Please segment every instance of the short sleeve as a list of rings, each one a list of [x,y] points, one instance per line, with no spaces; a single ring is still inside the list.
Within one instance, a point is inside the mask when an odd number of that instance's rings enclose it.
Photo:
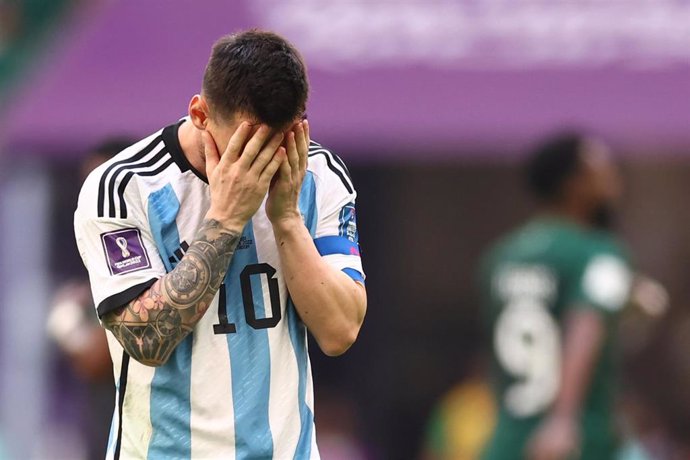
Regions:
[[[346,167],[339,158],[327,150],[319,148],[310,150],[310,167],[314,167],[317,215],[314,242],[317,249],[326,262],[337,270],[341,270],[357,282],[364,283],[365,276],[360,255],[359,238],[357,225],[356,200],[357,195]]]
[[[88,271],[94,301],[99,317],[126,304],[140,295],[166,272],[147,225],[142,225],[145,216],[138,216],[134,206],[127,218],[112,218],[98,215],[96,201],[90,188],[90,177],[83,187],[74,217],[75,238],[82,259]]]
[[[613,314],[622,309],[628,300],[632,281],[632,274],[628,264],[624,257],[615,251],[598,250],[584,256],[575,271],[573,282],[569,290],[569,294],[566,300],[567,305],[576,308],[592,308],[605,314]]]

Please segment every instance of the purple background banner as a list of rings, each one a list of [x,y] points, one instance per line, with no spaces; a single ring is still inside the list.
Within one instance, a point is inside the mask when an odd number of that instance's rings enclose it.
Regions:
[[[220,35],[248,27],[267,27],[279,30],[303,49],[310,69],[312,92],[308,110],[315,138],[362,160],[400,156],[412,159],[477,154],[514,154],[543,134],[566,127],[590,129],[629,151],[649,153],[690,150],[690,56],[677,53],[678,42],[663,41],[674,51],[655,54],[637,43],[626,56],[626,47],[615,48],[606,60],[593,51],[591,60],[568,51],[569,42],[563,41],[564,52],[576,57],[565,62],[546,58],[534,62],[534,51],[525,51],[525,43],[537,42],[529,35],[520,45],[525,62],[508,61],[510,36],[490,40],[496,47],[489,49],[480,29],[467,38],[474,48],[449,60],[447,56],[425,57],[403,41],[404,46],[380,48],[381,41],[372,36],[370,48],[364,43],[335,57],[331,48],[344,41],[342,27],[327,46],[306,45],[330,37],[293,27],[299,15],[318,7],[314,2],[287,2],[300,10],[281,23],[272,2],[208,0],[202,3],[189,0],[123,0],[103,3],[74,20],[71,28],[59,36],[45,60],[2,112],[6,153],[76,155],[105,136],[122,133],[145,135],[184,115],[189,98],[198,91],[203,70],[211,45]],[[379,53],[381,58],[363,58],[369,53]],[[451,44],[452,34],[440,38]]]

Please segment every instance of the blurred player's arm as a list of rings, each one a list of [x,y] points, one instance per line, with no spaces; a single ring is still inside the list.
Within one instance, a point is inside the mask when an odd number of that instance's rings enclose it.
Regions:
[[[557,460],[569,458],[577,451],[580,441],[579,437],[580,413],[606,334],[605,321],[601,314],[593,309],[584,308],[582,309],[571,309],[565,320],[560,389],[551,410],[529,444],[528,449],[528,457],[532,460]]]
[[[561,383],[558,395],[554,402],[551,414],[556,417],[567,417],[577,419],[591,380],[606,334],[605,321],[601,314],[593,309],[573,309],[566,315],[561,377]]]
[[[87,340],[82,347],[75,350],[66,352],[71,359],[71,362],[77,372],[81,377],[90,381],[112,380],[112,363],[108,347],[107,338],[103,329],[97,326],[90,326],[83,333],[87,335]]]
[[[323,352],[331,357],[343,354],[356,340],[366,312],[367,300],[365,287],[341,271],[329,265],[320,255],[299,211],[298,200],[307,167],[309,140],[309,124],[305,121],[296,125],[287,135],[286,141],[288,161],[282,164],[275,182],[270,191],[266,207],[267,214],[272,223],[286,283],[298,314],[316,340]]]
[[[596,366],[608,333],[608,323],[630,298],[631,274],[624,260],[616,254],[598,253],[585,259],[574,278],[573,289],[566,294],[569,300],[563,326],[563,338],[560,387],[550,411],[528,445],[529,459],[536,460],[566,459],[577,453],[580,443],[580,417]]]
[[[211,206],[193,242],[179,264],[131,302],[105,315],[102,319],[103,325],[110,330],[130,356],[145,365],[156,366],[164,364],[177,346],[192,330],[208,309],[222,282],[242,233],[244,227],[263,200],[273,176],[285,158],[285,152],[280,146],[282,134],[271,135],[271,130],[264,125],[249,139],[252,127],[244,122],[234,134],[222,158],[218,153],[215,143],[207,132],[202,135],[204,145],[211,198]]]
[[[98,324],[95,318],[88,282],[80,281],[74,281],[63,284],[56,294],[46,324],[48,333],[64,353],[69,356],[71,365],[80,376],[90,381],[98,381],[112,378],[112,365],[105,332]]]

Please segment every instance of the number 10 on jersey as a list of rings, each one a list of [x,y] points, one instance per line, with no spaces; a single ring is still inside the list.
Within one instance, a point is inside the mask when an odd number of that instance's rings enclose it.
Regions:
[[[266,263],[247,265],[240,274],[240,285],[246,323],[254,329],[265,329],[275,327],[281,319],[281,306],[278,279],[274,278],[277,269]],[[257,318],[254,300],[256,295],[264,298],[263,286],[259,293],[252,290],[252,276],[266,276],[270,303],[271,315],[263,318]],[[219,323],[213,326],[215,334],[228,334],[237,332],[235,324],[228,321],[226,287],[224,282],[219,289],[219,298],[218,311]]]

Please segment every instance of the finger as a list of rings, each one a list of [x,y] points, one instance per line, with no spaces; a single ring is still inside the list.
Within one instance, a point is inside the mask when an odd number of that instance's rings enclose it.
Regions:
[[[281,131],[272,137],[268,144],[266,144],[254,161],[250,168],[253,171],[259,176],[275,155],[283,140],[284,135]]]
[[[304,121],[299,123],[297,123],[293,129],[294,134],[295,132],[296,141],[297,145],[300,150],[308,149],[308,143],[307,136],[304,125]]]
[[[289,165],[293,173],[299,171],[299,167],[300,155],[296,141],[296,137],[294,131],[287,132],[287,154]]]
[[[292,168],[289,161],[289,154],[286,154],[287,158],[280,164],[278,172],[279,176],[284,179],[289,181],[291,179],[292,169]]]
[[[246,122],[242,122],[235,131],[230,139],[230,140],[221,159],[223,165],[229,165],[234,163],[238,160],[251,133],[251,125]]]
[[[310,136],[309,123],[307,119],[304,119],[302,123],[304,128],[307,144],[308,147],[309,145],[311,140]]]
[[[302,127],[302,131],[303,143],[305,147],[303,151],[299,151],[299,165],[300,171],[305,172],[307,168],[309,148],[310,143],[308,122],[309,121],[305,120],[301,123]],[[298,135],[297,141],[300,142],[299,140],[300,136]]]
[[[217,149],[215,142],[212,137],[208,131],[203,131],[201,133],[204,151],[206,168],[206,172],[207,178],[211,175],[218,165],[220,160],[220,156]]]
[[[258,179],[264,183],[269,183],[283,163],[287,164],[287,155],[285,147],[280,146],[262,172]],[[289,169],[289,163],[288,166]]]
[[[241,152],[239,162],[247,169],[251,168],[256,158],[262,151],[262,149],[271,135],[271,129],[269,126],[262,124],[256,132],[246,144]]]

